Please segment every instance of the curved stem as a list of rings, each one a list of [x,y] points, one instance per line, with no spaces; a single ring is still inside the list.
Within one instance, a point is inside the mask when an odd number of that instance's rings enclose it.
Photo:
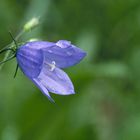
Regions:
[[[2,53],[9,50],[13,52],[14,53],[16,52],[11,48],[2,48],[4,49],[0,50],[0,53]]]
[[[15,40],[17,40],[23,35],[25,31],[23,30],[21,30],[15,38]],[[13,48],[14,41],[13,41],[5,47],[2,49],[9,48]],[[9,50],[5,55],[3,61],[2,62],[5,62],[9,56],[10,54]],[[0,65],[0,71],[2,69],[3,65],[3,63]]]
[[[11,56],[7,59],[0,62],[0,65],[14,58],[15,56],[15,54]]]

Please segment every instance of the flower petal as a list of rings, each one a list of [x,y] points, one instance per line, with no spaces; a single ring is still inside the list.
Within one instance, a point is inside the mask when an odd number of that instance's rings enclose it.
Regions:
[[[51,97],[47,89],[42,83],[39,79],[35,78],[31,79],[33,82],[42,92],[43,93],[46,95],[51,102],[55,102],[54,101]]]
[[[55,46],[47,47],[49,48],[42,49],[45,57],[45,61],[49,63],[53,63],[51,62],[55,61],[57,67],[62,68],[64,68],[69,67],[78,63],[85,57],[86,53],[82,50],[73,45],[68,41],[62,40],[61,40],[57,42]]]
[[[26,42],[28,43],[24,44],[24,48],[28,49],[32,48],[33,49],[40,50],[38,49],[48,48],[56,45],[54,44],[56,43],[45,41],[33,41],[31,42]]]
[[[41,72],[37,78],[41,83],[42,85],[48,89],[48,91],[52,92],[57,94],[64,95],[74,94],[74,89],[73,85],[71,81],[65,72],[60,69],[56,67],[53,69],[52,70],[51,64],[48,64],[44,63],[43,68]]]
[[[30,49],[26,48],[24,45],[22,46],[17,50],[16,57],[18,64],[21,69],[26,76],[34,78],[32,77],[34,77],[38,76],[41,70],[43,62],[43,55],[41,50],[38,50],[31,48]]]

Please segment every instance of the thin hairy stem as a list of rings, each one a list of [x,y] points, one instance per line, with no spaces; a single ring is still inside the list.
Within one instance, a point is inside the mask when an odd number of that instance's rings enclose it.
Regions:
[[[18,67],[19,67],[17,63],[16,69],[14,75],[14,79],[16,76],[18,71]]]
[[[0,65],[8,61],[13,59],[15,56],[15,54],[11,56],[5,60],[0,62]]]
[[[17,41],[15,40],[17,40],[24,34],[24,30],[21,30],[15,38],[10,44],[3,48],[3,49],[8,48],[12,48],[14,43]],[[10,56],[10,52],[8,51],[7,51],[2,62],[6,61],[9,56]],[[3,62],[0,66],[0,71],[2,68],[4,63]],[[16,47],[19,47],[18,46],[16,42],[15,46],[16,44]],[[13,40],[13,35],[12,38]],[[16,48],[16,49],[17,49],[17,48]]]

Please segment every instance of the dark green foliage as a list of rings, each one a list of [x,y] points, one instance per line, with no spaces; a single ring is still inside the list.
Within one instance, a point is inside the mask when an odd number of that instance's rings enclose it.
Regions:
[[[29,39],[33,37],[39,38],[50,41],[56,41],[62,39],[71,40],[75,44],[83,49],[87,52],[87,57],[79,65],[66,69],[75,86],[76,94],[71,96],[52,95],[57,104],[50,103],[46,97],[19,71],[15,79],[12,79],[16,64],[14,60],[6,64],[0,72],[0,140],[140,140],[140,85],[140,0],[120,0],[116,1],[108,0],[109,1],[101,0],[65,0],[34,0],[30,1],[20,0],[21,1],[15,0],[11,1],[5,0],[1,0],[0,7],[0,45],[1,49],[2,48],[11,42],[8,31],[11,30],[14,35],[19,31],[23,24],[33,16],[39,16],[41,20],[41,25],[34,30],[23,36],[22,40]]]

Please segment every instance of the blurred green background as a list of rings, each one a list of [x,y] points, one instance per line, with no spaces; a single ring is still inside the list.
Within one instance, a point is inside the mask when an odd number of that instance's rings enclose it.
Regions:
[[[75,86],[76,94],[69,96],[63,96],[51,94],[56,102],[56,104],[51,103],[29,79],[20,71],[15,79],[13,77],[16,65],[15,59],[7,63],[0,72],[0,140],[140,140],[140,0],[119,0],[115,1],[111,0],[106,1],[104,0],[36,0],[0,0],[0,46],[1,48],[10,43],[11,39],[8,32],[10,30],[15,37],[25,22],[35,16],[40,17],[41,22],[40,26],[26,34],[22,38],[22,40],[27,40],[35,37],[43,40],[54,41],[62,39],[70,40],[74,44],[83,49],[87,52],[87,57],[79,64],[65,70],[71,78]]]

